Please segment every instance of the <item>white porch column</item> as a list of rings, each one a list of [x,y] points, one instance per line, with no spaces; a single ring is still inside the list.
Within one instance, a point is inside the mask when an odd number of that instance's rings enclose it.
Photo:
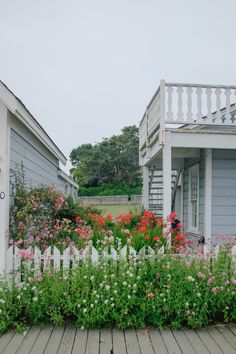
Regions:
[[[163,217],[166,219],[169,214],[170,214],[171,210],[171,174],[172,170],[171,163],[171,132],[165,132],[165,143],[163,147]]]
[[[172,171],[171,162],[172,157],[171,154],[171,132],[165,131],[165,143],[163,146],[163,217],[167,222],[167,218],[171,211],[171,175]],[[168,234],[168,246],[171,246],[171,234]],[[167,223],[167,227],[164,231],[167,235],[170,226],[168,222]]]
[[[143,182],[142,199],[142,204],[145,210],[149,208],[149,168],[147,166],[143,166]]]
[[[204,229],[205,243],[210,245],[211,237],[211,233],[212,213],[212,149],[208,148],[206,149],[205,150],[205,176],[204,197]]]
[[[7,113],[7,109],[0,101],[0,272],[3,272],[6,268],[6,253],[8,242],[9,216],[9,153],[10,155],[9,149],[10,143],[9,141],[10,137],[8,124]]]

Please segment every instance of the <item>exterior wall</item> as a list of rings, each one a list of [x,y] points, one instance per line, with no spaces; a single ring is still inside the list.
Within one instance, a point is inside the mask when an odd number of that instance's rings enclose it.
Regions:
[[[216,236],[221,233],[232,235],[236,235],[236,151],[232,150],[213,150],[213,159],[212,166],[213,170],[212,177],[212,235]]]
[[[204,232],[204,154],[203,156],[204,151],[201,151],[200,158],[201,159],[184,159],[183,185],[183,225],[186,232],[188,229],[188,206],[189,182],[189,178],[188,169],[192,166],[198,163],[199,165],[199,226],[198,230],[200,234]]]
[[[23,172],[24,176],[24,181],[27,187],[33,187],[39,185],[53,185],[60,191],[68,192],[65,194],[72,194],[75,199],[76,189],[69,183],[59,176],[59,161],[31,132],[10,113],[9,112],[10,136],[10,169],[14,171],[19,171],[19,173]]]

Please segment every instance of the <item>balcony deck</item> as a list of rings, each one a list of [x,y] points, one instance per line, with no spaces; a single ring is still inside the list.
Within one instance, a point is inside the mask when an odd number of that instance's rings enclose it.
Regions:
[[[148,147],[152,147],[155,144],[162,146],[165,140],[165,131],[170,130],[173,132],[188,133],[190,132],[195,133],[197,131],[203,134],[215,133],[222,134],[231,134],[235,135],[236,129],[236,86],[212,85],[187,84],[173,83],[168,83],[162,80],[160,85],[150,102],[140,123],[140,155],[144,155]]]

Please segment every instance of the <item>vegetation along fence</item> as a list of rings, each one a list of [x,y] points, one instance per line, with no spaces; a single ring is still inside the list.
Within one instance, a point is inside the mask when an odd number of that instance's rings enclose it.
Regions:
[[[20,249],[13,245],[7,250],[7,274],[11,273],[15,275],[16,282],[21,282],[21,274],[20,270],[22,265],[28,270],[32,270],[35,275],[49,269],[60,270],[74,268],[79,261],[86,261],[90,260],[93,264],[97,264],[100,259],[108,259],[116,261],[121,260],[125,260],[134,258],[143,259],[156,256],[164,256],[165,251],[164,246],[157,250],[152,249],[150,246],[144,247],[137,253],[130,245],[125,245],[119,252],[113,247],[105,247],[101,253],[93,246],[80,250],[73,246],[65,249],[63,253],[60,252],[57,247],[49,247],[43,252],[37,247],[25,249]],[[204,245],[201,255],[207,258],[218,257],[219,251],[221,246],[217,245],[211,252],[208,246]],[[231,248],[234,267],[236,271],[236,245]],[[179,253],[178,256],[182,256]]]
[[[109,204],[107,205],[126,204],[141,204],[142,200],[142,196],[140,195],[130,195],[132,196],[125,195],[121,195],[119,196],[105,196],[83,197],[79,197],[80,200],[83,204],[88,205],[92,205],[90,204],[97,205],[104,205]]]

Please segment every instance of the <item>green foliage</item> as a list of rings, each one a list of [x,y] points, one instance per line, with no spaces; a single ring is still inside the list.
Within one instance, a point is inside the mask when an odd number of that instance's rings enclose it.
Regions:
[[[142,260],[131,259],[127,261],[100,260],[98,264],[94,265],[89,261],[80,262],[73,270],[55,272],[49,269],[36,276],[32,274],[25,274],[24,278],[18,286],[15,284],[10,288],[4,280],[0,281],[0,333],[11,327],[15,327],[21,330],[33,324],[46,324],[50,322],[56,325],[71,321],[81,328],[111,327],[116,326],[120,328],[141,328],[148,326],[181,328],[183,326],[198,328],[221,321],[223,322],[236,321],[235,303],[236,299],[236,284],[235,273],[232,268],[232,259],[227,249],[222,247],[219,257],[211,262],[197,256],[192,258],[168,255]]]
[[[80,187],[78,191],[78,196],[106,196],[127,195],[140,195],[142,191],[142,189],[140,185],[134,186],[130,186],[126,184],[115,185],[107,184],[103,184],[103,185],[95,187]]]
[[[72,164],[74,167],[71,172],[73,176],[80,186],[85,188],[96,187],[106,185],[121,185],[125,186],[141,188],[141,173],[138,161],[138,147],[139,145],[138,130],[137,126],[129,126],[122,129],[122,134],[103,139],[103,141],[92,146],[91,144],[84,144],[72,150],[70,157]]]

